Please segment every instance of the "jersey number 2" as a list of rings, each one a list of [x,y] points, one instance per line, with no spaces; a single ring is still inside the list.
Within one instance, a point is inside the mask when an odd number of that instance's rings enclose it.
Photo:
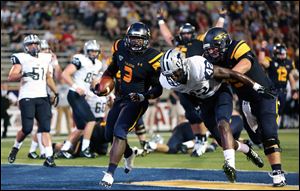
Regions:
[[[287,81],[287,71],[285,67],[280,67],[277,69],[278,77],[278,81],[283,81],[283,82]]]

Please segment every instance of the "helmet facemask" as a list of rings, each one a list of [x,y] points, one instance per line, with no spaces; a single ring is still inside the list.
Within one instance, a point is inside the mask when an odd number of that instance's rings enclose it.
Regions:
[[[84,46],[84,54],[94,62],[98,57],[101,51],[100,50],[100,45],[95,41],[97,40],[89,40],[91,41],[87,41]]]
[[[139,53],[144,51],[144,50],[148,48],[149,42],[149,40],[145,38],[138,36],[126,36],[126,42],[130,50],[133,52]]]
[[[170,51],[173,51],[169,57],[167,57],[166,59],[166,54],[168,56],[169,49],[162,58],[163,60],[162,72],[162,76],[163,74],[167,79],[168,83],[172,86],[178,86],[182,84],[186,84],[188,72],[188,69],[187,64],[182,53],[178,51],[172,50]],[[167,71],[166,69],[167,67]]]
[[[37,35],[29,35],[25,37],[23,43],[24,51],[32,56],[37,56],[40,51],[40,42],[41,44],[39,37],[38,39]],[[36,46],[32,45],[35,44]]]

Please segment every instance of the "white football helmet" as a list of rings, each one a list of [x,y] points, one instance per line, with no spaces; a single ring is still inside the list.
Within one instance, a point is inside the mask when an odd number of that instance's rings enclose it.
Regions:
[[[101,51],[100,48],[100,44],[98,44],[96,40],[89,40],[91,41],[87,41],[84,45],[84,54],[91,59],[94,60],[97,58]],[[95,55],[91,55],[90,56],[89,51],[98,51],[98,53],[95,57]]]
[[[41,40],[41,42],[40,46],[42,50],[50,49],[50,47],[47,41],[48,40]]]
[[[168,83],[172,86],[179,86],[187,76],[188,68],[186,61],[185,60],[184,61],[185,57],[183,53],[179,51],[174,49],[169,49],[171,50],[166,51],[162,57],[160,62],[161,64],[161,69],[162,75],[166,76]]]
[[[36,56],[40,50],[40,46],[41,42],[37,35],[31,34],[27,36],[26,36],[23,41],[23,47],[25,52],[33,56]],[[28,46],[29,45],[31,44],[38,44],[37,48],[38,49],[34,48],[29,49]]]

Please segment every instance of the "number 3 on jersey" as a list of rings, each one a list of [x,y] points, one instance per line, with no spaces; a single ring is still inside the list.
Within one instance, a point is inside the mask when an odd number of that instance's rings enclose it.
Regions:
[[[123,79],[125,82],[130,83],[132,79],[132,68],[127,66],[124,67],[125,73]]]

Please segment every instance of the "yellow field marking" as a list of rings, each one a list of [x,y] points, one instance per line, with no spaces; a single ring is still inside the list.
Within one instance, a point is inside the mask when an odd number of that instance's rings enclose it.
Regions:
[[[266,184],[243,183],[231,183],[227,182],[207,181],[186,180],[169,180],[165,181],[150,181],[134,182],[130,183],[134,185],[153,186],[160,186],[186,188],[193,188],[210,189],[214,189],[233,190],[299,190],[299,186],[294,186],[276,187],[272,187],[272,185]]]

